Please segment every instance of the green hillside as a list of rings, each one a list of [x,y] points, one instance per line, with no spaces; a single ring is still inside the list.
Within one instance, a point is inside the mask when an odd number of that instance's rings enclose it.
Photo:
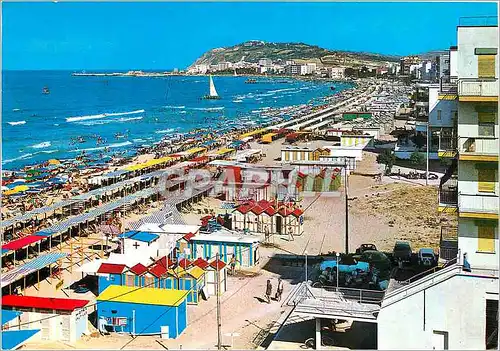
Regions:
[[[386,61],[394,62],[400,59],[396,56],[388,56],[376,54],[328,50],[320,47],[303,43],[267,43],[260,41],[249,41],[244,43],[229,47],[213,49],[205,53],[192,64],[215,64],[226,61],[233,62],[243,61],[255,63],[262,58],[267,58],[273,60],[273,62],[280,60],[284,61],[289,60],[316,62],[323,65],[335,65],[340,64],[348,66],[355,66],[364,64],[371,65],[376,65]]]

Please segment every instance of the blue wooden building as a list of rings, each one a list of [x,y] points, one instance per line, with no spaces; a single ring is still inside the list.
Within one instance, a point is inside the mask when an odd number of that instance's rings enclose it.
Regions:
[[[181,334],[187,326],[187,291],[150,288],[146,288],[138,289],[133,287],[113,285],[105,289],[97,298],[97,309],[98,327],[100,331],[110,330],[112,331],[129,333],[133,335],[164,334],[169,338],[175,338]]]
[[[108,287],[112,285],[125,285],[124,278],[124,273],[127,269],[125,265],[121,264],[102,263],[97,271],[98,281],[98,292],[100,293]]]

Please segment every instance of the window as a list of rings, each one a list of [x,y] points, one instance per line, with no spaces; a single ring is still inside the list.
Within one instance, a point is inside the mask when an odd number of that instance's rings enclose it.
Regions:
[[[488,193],[495,193],[495,184],[496,184],[495,180],[496,170],[492,168],[493,169],[478,169],[478,190],[479,192]]]
[[[478,252],[487,253],[495,253],[495,226],[489,226],[484,224],[480,224],[477,228],[478,228]]]
[[[290,153],[289,151],[285,151],[284,153],[285,159],[285,161],[289,161],[290,159]]]
[[[478,131],[480,136],[494,136],[495,134],[495,113],[489,112],[478,112]]]
[[[437,120],[441,120],[441,116],[442,110],[437,110]]]
[[[498,343],[498,339],[497,335],[498,331],[498,312],[499,300],[493,300],[487,299],[486,302],[486,333],[485,337],[486,345],[486,349],[497,349]]]
[[[478,55],[478,77],[481,78],[495,78],[495,55]]]

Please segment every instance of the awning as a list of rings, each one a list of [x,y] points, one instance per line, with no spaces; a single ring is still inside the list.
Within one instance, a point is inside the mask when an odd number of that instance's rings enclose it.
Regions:
[[[42,236],[34,235],[30,235],[10,242],[4,245],[2,245],[2,250],[18,250],[37,242],[42,240],[45,238]]]
[[[31,330],[8,330],[2,331],[2,350],[14,350],[19,348],[24,343],[29,340],[29,339],[40,331],[40,329],[33,329]]]

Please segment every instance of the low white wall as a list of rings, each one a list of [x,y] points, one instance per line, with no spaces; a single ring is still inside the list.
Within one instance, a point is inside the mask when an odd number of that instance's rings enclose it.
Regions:
[[[385,307],[380,310],[378,317],[378,349],[387,350],[433,350],[434,331],[448,332],[448,349],[460,349],[481,350],[485,349],[486,297],[487,292],[498,294],[498,279],[488,278],[479,278],[458,275]]]

